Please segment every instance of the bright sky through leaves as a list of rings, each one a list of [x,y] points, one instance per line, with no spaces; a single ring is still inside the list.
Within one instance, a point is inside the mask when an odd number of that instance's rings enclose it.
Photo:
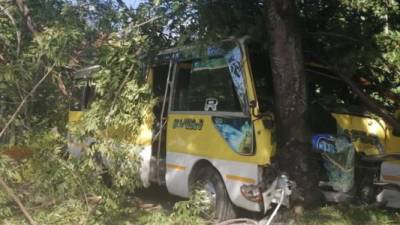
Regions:
[[[125,4],[126,3],[128,7],[131,7],[136,8],[140,2],[143,2],[143,0],[124,0]]]

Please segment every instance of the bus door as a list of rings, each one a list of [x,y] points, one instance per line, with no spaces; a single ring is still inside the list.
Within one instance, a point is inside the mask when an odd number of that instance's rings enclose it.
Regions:
[[[152,92],[156,99],[156,104],[153,109],[154,116],[155,116],[153,124],[152,149],[151,155],[152,161],[151,169],[152,167],[151,176],[151,180],[163,185],[164,181],[165,168],[166,130],[167,118],[169,103],[169,97],[171,89],[170,86],[175,64],[171,59],[168,64],[159,65],[152,68]]]

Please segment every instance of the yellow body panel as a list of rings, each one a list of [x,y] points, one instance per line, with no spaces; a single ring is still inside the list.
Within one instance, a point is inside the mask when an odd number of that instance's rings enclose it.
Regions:
[[[385,154],[396,153],[400,153],[400,137],[393,135],[393,131],[391,127],[387,126],[385,122],[381,119],[365,117],[358,116],[346,114],[333,113],[332,115],[334,116],[340,129],[341,129],[345,132],[349,132],[353,135],[357,135],[361,136],[364,141],[358,140],[354,143],[357,151],[365,153],[367,155],[375,155],[380,154],[379,149],[375,147],[375,145],[368,143],[373,141],[379,138],[379,143],[382,144],[383,149]]]
[[[224,160],[228,160],[247,163],[252,163],[262,165],[269,163],[269,158],[270,156],[266,150],[267,138],[264,139],[266,144],[259,146],[258,145],[254,155],[250,156],[241,155],[233,151],[229,145],[215,127],[210,115],[175,114],[171,114],[168,116],[167,135],[167,151],[190,154],[207,158],[211,158]],[[188,129],[181,127],[177,128],[172,126],[175,119],[179,120],[184,119],[193,119],[197,121],[203,120],[203,124],[201,129]]]
[[[270,164],[271,157],[275,156],[276,150],[276,141],[273,137],[273,133],[275,128],[271,129],[267,129],[264,125],[262,121],[264,119],[268,119],[274,121],[272,112],[269,116],[265,116],[262,118],[255,118],[254,115],[250,115],[253,121],[257,150],[255,151],[262,151],[267,157],[265,164]],[[254,81],[251,70],[251,65],[248,54],[248,50],[244,50],[243,59],[242,58],[243,63],[243,67],[246,85],[246,91],[248,98],[249,102],[253,101],[257,101],[256,89],[255,88]],[[258,103],[254,109],[257,114],[261,114]]]
[[[385,151],[387,154],[394,153],[400,153],[400,137],[399,137],[392,135],[392,132],[390,131],[391,134],[386,137],[385,146]]]
[[[81,119],[83,115],[83,111],[69,111],[68,118],[68,123],[73,123],[77,122]]]
[[[255,134],[256,148],[256,152],[260,152],[260,155],[265,155],[265,161],[262,162],[264,163],[259,163],[259,165],[265,165],[270,164],[272,158],[275,154],[276,150],[276,141],[273,139],[272,130],[265,128],[265,127],[261,119],[260,119],[253,122]]]
[[[152,144],[152,137],[153,133],[152,131],[153,121],[153,117],[152,115],[145,119],[147,120],[142,124],[140,128],[139,133],[135,141],[136,146],[137,145],[144,146],[148,146]]]

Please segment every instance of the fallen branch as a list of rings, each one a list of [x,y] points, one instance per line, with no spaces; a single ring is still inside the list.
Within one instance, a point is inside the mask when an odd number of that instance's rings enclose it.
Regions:
[[[120,0],[116,0],[116,1],[120,6],[121,7],[125,9],[125,10],[129,10],[129,9],[125,3],[123,2],[125,1]]]
[[[333,67],[332,69],[351,89],[361,100],[371,111],[375,113],[392,126],[395,130],[400,130],[400,122],[395,119],[391,114],[391,113],[384,109],[384,107],[375,102],[372,98],[362,91],[354,81],[352,80],[350,75],[341,70],[337,67]]]
[[[127,31],[132,31],[132,30],[140,27],[147,24],[160,19],[164,17],[165,17],[165,15],[163,16],[156,16],[149,19],[141,23],[133,25],[135,24],[133,22],[129,24],[129,25],[125,30],[124,28],[125,33]],[[173,14],[178,11],[186,5],[184,4],[180,7],[179,7],[175,10],[170,13]]]
[[[351,78],[351,74],[347,72],[339,66],[323,57],[320,56],[319,59],[326,67],[336,75],[348,85],[350,89],[355,93],[366,106],[370,110],[378,116],[380,117],[387,123],[395,130],[400,130],[400,121],[396,120],[396,119],[390,112],[386,110],[384,106],[383,106],[378,103],[362,90],[360,88]]]
[[[33,219],[18,197],[15,194],[12,190],[5,182],[1,176],[0,177],[0,184],[7,193],[8,195],[12,197],[12,198],[17,204],[20,209],[24,215],[25,217],[28,221],[30,225],[37,225],[37,224]]]
[[[110,116],[119,96],[121,94],[122,90],[125,85],[129,80],[129,77],[133,71],[134,67],[134,64],[132,64],[128,71],[128,72],[124,78],[123,81],[119,87],[116,93],[115,94],[114,98],[111,104],[110,111],[109,109],[108,117]]]
[[[307,34],[314,36],[314,35],[321,36],[326,36],[340,38],[348,40],[355,42],[360,42],[358,43],[362,42],[358,39],[353,37],[338,33],[330,32],[320,31],[318,32],[308,32]]]
[[[144,25],[152,22],[161,18],[162,18],[161,16],[158,16],[151,18],[148,20],[138,24],[134,25],[132,25],[134,26],[130,28],[133,29],[140,27]]]
[[[125,85],[129,80],[129,78],[134,70],[135,66],[135,65],[133,62],[130,68],[129,68],[127,73],[124,78],[116,93],[115,94],[113,101],[112,101],[110,109],[107,117],[111,116],[112,111],[118,99],[118,98],[122,91]],[[142,49],[143,48],[139,48],[135,53],[135,56],[137,56],[141,53]]]
[[[47,72],[32,89],[24,98],[17,108],[2,130],[1,129],[0,135],[0,139],[4,134],[5,132],[11,124],[16,118],[16,117],[21,110],[22,108],[29,98],[30,97],[34,94],[37,89],[45,80],[52,71],[54,67],[54,63],[53,65]]]

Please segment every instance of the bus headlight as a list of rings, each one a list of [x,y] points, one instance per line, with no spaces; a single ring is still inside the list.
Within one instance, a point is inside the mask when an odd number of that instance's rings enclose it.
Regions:
[[[254,202],[261,203],[262,201],[262,193],[259,187],[255,185],[242,185],[240,188],[240,189],[242,196],[248,200]]]

